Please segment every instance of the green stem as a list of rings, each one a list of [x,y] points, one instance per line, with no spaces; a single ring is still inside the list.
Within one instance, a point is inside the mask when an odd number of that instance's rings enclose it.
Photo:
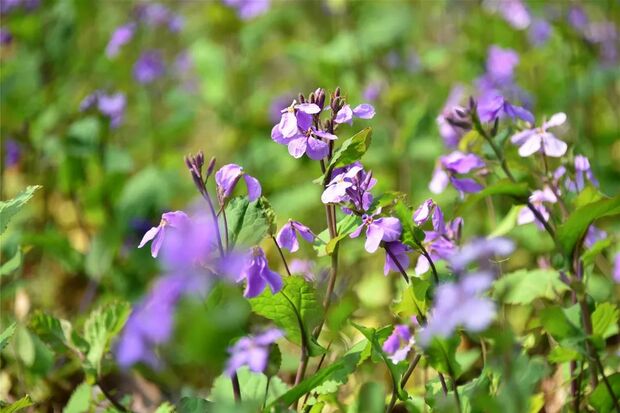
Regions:
[[[278,251],[285,268],[288,275],[291,276],[291,272],[289,268],[285,258],[283,252],[278,243],[275,237],[272,235],[271,237]]]

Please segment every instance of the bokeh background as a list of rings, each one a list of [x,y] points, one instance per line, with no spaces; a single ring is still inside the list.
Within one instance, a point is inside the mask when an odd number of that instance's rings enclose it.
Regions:
[[[562,111],[568,114],[568,125],[561,135],[576,151],[589,157],[604,194],[620,192],[620,79],[618,27],[620,8],[619,1],[534,1],[523,3],[529,19],[526,26],[504,2],[453,0],[421,1],[261,1],[181,1],[156,3],[127,1],[39,0],[1,0],[0,93],[2,156],[2,199],[9,199],[29,184],[44,186],[2,236],[2,263],[19,253],[20,269],[0,277],[2,321],[25,320],[38,308],[77,322],[96,304],[119,298],[133,302],[142,296],[159,272],[148,251],[135,248],[144,232],[167,210],[184,209],[198,197],[182,158],[200,149],[220,163],[236,162],[261,181],[265,195],[271,202],[280,224],[293,217],[319,232],[325,227],[319,187],[311,181],[321,175],[317,162],[294,159],[270,138],[271,127],[279,120],[279,110],[289,105],[299,92],[340,86],[352,104],[367,102],[375,105],[377,116],[362,126],[373,126],[373,146],[363,160],[379,181],[377,192],[397,190],[407,193],[415,205],[430,196],[428,185],[437,157],[447,152],[436,120],[453,88],[463,88],[461,102],[478,93],[477,80],[484,75],[491,46],[514,50],[520,56],[513,75],[519,98],[538,118]],[[64,404],[80,379],[70,364],[61,368],[41,341],[22,326],[18,328],[16,343],[1,354],[0,399],[8,400],[28,392],[43,403],[41,412]],[[358,309],[364,317],[385,317],[394,291],[393,279],[382,277],[383,256],[364,254],[361,243],[348,242],[342,256],[344,272],[339,289],[352,288],[347,304]],[[154,401],[191,385],[198,388],[213,378],[202,377],[199,369],[186,369],[172,350],[166,355],[172,367],[165,372],[136,374],[130,380],[148,389]],[[495,217],[483,206],[467,212],[465,229],[467,236],[491,232],[511,206],[508,200],[497,201]],[[548,249],[534,226],[511,229],[509,235],[529,244],[531,251]],[[117,27],[132,23],[133,37],[115,51],[109,44]],[[86,107],[84,99],[96,91],[111,99],[107,111]],[[460,197],[451,189],[436,198],[450,217]],[[296,354],[284,357],[284,368],[294,373]],[[276,253],[271,244],[264,246],[277,269]],[[360,128],[344,128],[341,137],[348,137]],[[311,247],[304,247],[298,257],[311,257]],[[318,260],[316,271],[328,263]]]

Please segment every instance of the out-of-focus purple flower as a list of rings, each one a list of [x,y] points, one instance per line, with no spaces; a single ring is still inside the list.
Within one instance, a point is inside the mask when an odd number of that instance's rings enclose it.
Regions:
[[[297,237],[299,235],[308,242],[313,243],[315,236],[311,230],[306,226],[297,221],[289,220],[288,223],[283,226],[277,235],[276,239],[279,246],[293,252],[297,251],[299,248],[299,243]]]
[[[232,8],[235,8],[239,17],[243,20],[248,20],[258,16],[267,12],[270,6],[270,0],[223,0],[224,4]]]
[[[363,99],[369,101],[374,101],[378,99],[383,89],[383,84],[378,81],[374,81],[367,84],[362,93]]]
[[[462,218],[458,217],[447,223],[444,221],[444,217],[440,207],[431,201],[430,212],[432,217],[433,231],[425,231],[425,237],[423,244],[430,257],[434,262],[441,259],[446,260],[450,258],[455,252],[460,239],[463,222]],[[424,255],[420,255],[416,263],[415,270],[416,275],[421,275],[430,270],[430,263]],[[428,220],[428,216],[422,220],[423,212],[417,214],[418,219],[423,221],[422,224]],[[426,201],[416,212],[425,208]]]
[[[0,28],[0,45],[3,46],[9,45],[12,42],[13,38],[12,34],[7,30],[4,28]]]
[[[503,19],[513,27],[518,30],[522,30],[526,28],[530,25],[531,19],[529,11],[522,0],[485,0],[484,5],[487,10],[494,12],[499,12]]]
[[[533,192],[529,199],[534,208],[538,211],[543,218],[548,222],[550,214],[544,205],[544,203],[550,203],[552,204],[557,202],[557,198],[553,191],[546,185],[542,190],[537,190]],[[540,229],[544,229],[543,223],[539,222],[530,208],[524,205],[519,212],[517,219],[517,224],[520,225],[535,222]]]
[[[245,266],[239,276],[237,282],[245,280],[247,281],[244,297],[251,298],[260,295],[268,284],[273,294],[281,290],[283,285],[283,281],[278,273],[274,272],[269,269],[267,260],[263,251],[260,247],[254,247],[251,252],[248,258]]]
[[[248,192],[248,197],[250,201],[254,201],[260,197],[262,191],[261,186],[258,180],[250,175],[244,172],[241,166],[234,164],[226,164],[216,172],[215,179],[217,186],[217,190],[218,198],[221,204],[224,204],[226,200],[230,197],[240,178],[243,178],[246,184]]]
[[[182,17],[172,12],[169,8],[162,4],[158,3],[139,4],[135,10],[135,14],[138,21],[152,27],[167,27],[170,31],[174,33],[178,32],[182,29],[184,22]]]
[[[107,94],[99,90],[85,97],[80,104],[80,111],[86,111],[96,106],[100,113],[110,119],[110,125],[112,128],[116,128],[122,124],[126,105],[126,97],[121,91],[113,94]]]
[[[9,138],[4,140],[4,162],[6,168],[10,168],[18,164],[21,158],[22,154],[22,149],[20,144],[14,139]]]
[[[165,65],[160,52],[156,50],[149,50],[144,52],[143,52],[134,65],[133,72],[134,77],[139,83],[146,84],[151,83],[165,74]]]
[[[552,32],[552,28],[548,21],[543,19],[535,19],[531,25],[528,30],[528,36],[530,43],[534,46],[540,46],[546,43],[550,37]]]
[[[454,148],[458,146],[458,143],[467,130],[448,121],[448,120],[453,114],[454,108],[461,108],[458,106],[465,96],[465,88],[461,85],[456,85],[451,90],[440,115],[436,119],[439,128],[439,132],[445,144],[449,148]]]
[[[26,11],[32,11],[39,7],[40,3],[40,0],[0,0],[0,14],[7,14],[18,8],[21,8]]]
[[[537,152],[542,151],[546,156],[555,157],[562,157],[566,152],[567,148],[567,144],[557,138],[551,133],[546,130],[550,128],[562,125],[566,120],[566,115],[563,113],[556,113],[548,121],[544,122],[540,127],[536,128],[527,129],[517,133],[511,137],[511,142],[520,147],[518,151],[520,156],[525,157],[529,156]]]
[[[490,259],[497,257],[506,257],[514,251],[514,242],[507,238],[500,237],[494,238],[478,238],[463,246],[458,251],[451,255],[448,261],[453,270],[458,273],[463,272],[470,263],[478,263],[479,267],[486,270],[490,268]]]
[[[598,241],[603,240],[607,238],[607,233],[603,230],[600,229],[593,225],[590,225],[584,239],[584,245],[586,248],[590,248]]]
[[[177,228],[181,228],[189,223],[189,217],[182,211],[175,211],[173,212],[168,212],[163,214],[160,223],[157,227],[153,227],[145,233],[138,247],[138,248],[142,248],[147,242],[152,241],[151,248],[151,253],[153,257],[157,257],[165,237],[167,227]]]
[[[491,286],[493,278],[491,274],[484,272],[480,272],[463,276],[458,282],[442,284],[437,289],[435,294],[434,305],[430,312],[427,324],[421,330],[419,334],[419,341],[422,346],[428,346],[434,337],[446,338],[452,335],[459,325],[469,331],[478,332],[485,330],[495,317],[496,309],[494,302],[488,298],[480,296]]]
[[[568,180],[567,185],[568,189],[574,192],[581,192],[585,187],[585,177],[591,182],[593,186],[598,187],[598,181],[595,177],[592,171],[589,160],[588,158],[582,155],[576,155],[574,160],[575,174],[575,181]]]
[[[404,271],[409,267],[410,261],[408,254],[412,249],[408,246],[404,244],[399,241],[394,241],[390,242],[385,242],[386,255],[384,267],[384,275],[388,275],[389,271],[400,272],[399,265]]]
[[[158,363],[154,351],[154,347],[166,343],[171,336],[174,324],[174,312],[179,299],[185,294],[193,294],[204,291],[204,286],[201,279],[186,275],[173,274],[162,277],[158,280],[148,295],[135,307],[124,328],[115,351],[117,360],[121,367],[127,368],[141,361],[157,368]]]
[[[620,283],[620,252],[617,252],[614,258],[613,271],[613,278],[616,283]]]
[[[269,118],[272,123],[276,123],[280,122],[282,115],[282,111],[286,109],[289,105],[292,99],[291,99],[290,95],[280,95],[272,100],[269,109]]]
[[[316,281],[316,272],[315,265],[314,261],[308,260],[293,259],[289,264],[289,268],[292,274],[299,274],[303,276],[306,281],[311,282]]]
[[[463,197],[465,193],[471,193],[479,191],[484,187],[471,178],[466,178],[459,176],[477,170],[482,170],[485,166],[484,160],[475,155],[470,153],[466,154],[459,151],[455,151],[439,158],[439,163],[435,168],[429,187],[430,191],[436,194],[442,193],[450,182]]]
[[[277,329],[272,328],[267,330],[262,333],[255,336],[249,336],[243,337],[236,342],[228,351],[231,356],[227,362],[225,370],[226,374],[232,377],[241,366],[248,366],[250,370],[256,373],[263,373],[267,366],[269,357],[270,346],[284,336],[283,332]]]
[[[486,72],[496,84],[505,84],[513,82],[515,68],[519,62],[519,56],[513,49],[505,49],[494,45],[489,48],[486,65]]]
[[[122,46],[130,42],[133,38],[135,33],[136,27],[135,23],[131,22],[118,27],[113,33],[106,47],[106,54],[110,59],[118,55]]]
[[[185,21],[183,17],[179,15],[171,15],[168,21],[168,26],[169,30],[173,33],[177,33],[181,31],[185,25]]]
[[[354,238],[358,237],[364,228],[366,231],[366,237],[365,248],[367,252],[374,253],[378,248],[381,241],[388,242],[396,241],[399,239],[402,229],[401,222],[396,218],[392,217],[374,218],[381,213],[381,209],[378,209],[373,215],[363,214],[362,219],[363,223],[350,234],[350,238]]]
[[[587,27],[589,23],[589,19],[583,8],[576,6],[570,8],[567,18],[570,25],[574,28],[579,31],[583,31]]]
[[[345,104],[338,112],[334,121],[339,124],[346,123],[351,124],[354,116],[361,119],[372,119],[375,114],[375,110],[373,106],[365,103],[366,104],[361,104],[352,109],[348,104]]]
[[[377,181],[373,177],[371,172],[366,172],[360,161],[356,162],[341,168],[336,168],[332,173],[332,178],[323,193],[321,199],[323,203],[338,203],[343,204],[348,203],[347,207],[343,206],[343,211],[348,214],[353,210],[360,214],[366,212],[370,207],[373,200],[373,197],[370,191],[375,185]]]
[[[394,364],[397,364],[405,359],[407,355],[415,343],[415,340],[409,326],[404,324],[397,324],[391,334],[383,344],[382,349],[387,354]]]
[[[484,100],[479,100],[477,108],[477,112],[479,117],[482,122],[493,122],[497,119],[502,118],[506,116],[514,120],[520,119],[532,124],[534,123],[534,117],[532,113],[525,108],[512,104],[501,95],[494,96],[486,95]]]

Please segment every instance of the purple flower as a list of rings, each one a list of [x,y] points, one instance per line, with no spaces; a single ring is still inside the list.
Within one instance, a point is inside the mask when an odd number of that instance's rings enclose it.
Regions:
[[[160,223],[157,227],[153,227],[145,233],[138,247],[141,248],[149,241],[153,241],[151,245],[151,253],[153,257],[157,257],[165,237],[166,227],[179,228],[183,227],[189,223],[189,217],[182,211],[176,211],[172,212],[163,213]]]
[[[568,14],[567,19],[570,25],[578,31],[584,31],[589,24],[589,19],[583,8],[577,6],[573,6],[570,10]]]
[[[308,260],[304,260],[294,259],[289,263],[289,268],[292,274],[298,274],[302,275],[305,280],[309,282],[312,282],[316,281],[316,272],[315,265],[314,261]]]
[[[9,138],[4,140],[4,151],[5,149],[4,158],[5,166],[8,168],[12,167],[18,164],[21,158],[22,154],[22,148],[20,144],[14,139]]]
[[[505,21],[516,29],[521,30],[527,28],[530,24],[531,18],[528,10],[521,0],[486,0],[484,3],[487,9],[493,12],[499,12]]]
[[[425,231],[425,238],[423,243],[430,257],[433,261],[449,259],[455,253],[460,237],[463,222],[462,218],[458,217],[451,222],[445,223],[443,214],[441,208],[430,200],[423,203],[414,214],[414,219],[418,218],[419,225],[424,224],[430,216],[426,215],[424,210],[428,207],[432,218],[433,231]],[[419,276],[427,272],[430,268],[430,264],[428,260],[424,255],[419,255],[414,272]]]
[[[412,249],[408,246],[404,244],[399,241],[392,241],[390,242],[385,242],[384,246],[386,250],[386,255],[384,267],[384,275],[388,276],[389,271],[400,272],[399,264],[404,271],[409,267],[410,261],[408,254]],[[395,260],[391,257],[393,256]]]
[[[488,93],[483,99],[479,100],[477,110],[479,118],[483,122],[494,122],[495,120],[506,116],[514,120],[521,119],[531,124],[535,123],[533,114],[526,109],[522,107],[512,104],[500,95],[492,96]]]
[[[552,28],[548,21],[541,19],[536,19],[529,28],[528,33],[528,37],[531,44],[535,46],[540,46],[547,42],[552,32]]]
[[[267,12],[270,6],[270,0],[223,0],[224,4],[230,7],[235,8],[239,17],[243,20],[248,20],[258,16]]]
[[[519,62],[519,56],[513,49],[504,49],[494,45],[489,48],[486,65],[486,73],[496,84],[501,85],[512,83],[514,75],[514,70]]]
[[[538,211],[543,218],[547,221],[549,220],[549,213],[543,203],[557,203],[557,198],[551,189],[547,185],[541,190],[537,190],[533,192],[529,199],[534,208]],[[544,229],[543,223],[539,222],[530,208],[524,205],[519,212],[517,219],[517,224],[520,225],[535,222],[540,229]]]
[[[150,50],[142,53],[134,65],[133,70],[134,77],[139,83],[146,84],[152,83],[154,81],[165,73],[165,66],[160,52],[156,50]]]
[[[394,364],[396,364],[404,360],[415,343],[415,340],[408,325],[400,324],[395,326],[394,329],[389,337],[387,338],[382,347],[383,351],[387,354]]]
[[[375,218],[381,211],[380,207],[373,215],[364,214],[362,217],[362,224],[350,234],[350,238],[356,238],[360,235],[362,230],[366,229],[366,237],[365,248],[367,252],[374,253],[377,249],[381,241],[389,242],[396,241],[399,239],[402,229],[400,221],[396,218],[392,217]]]
[[[124,117],[124,113],[126,106],[126,98],[124,93],[120,92],[112,94],[107,94],[99,90],[98,90],[84,98],[80,104],[80,111],[86,111],[96,106],[100,113],[110,119],[110,125],[112,128],[116,128],[122,124]]]
[[[274,272],[269,269],[267,260],[263,251],[260,247],[254,247],[251,252],[248,258],[245,266],[237,279],[237,283],[245,279],[247,283],[244,296],[248,298],[252,298],[261,294],[268,284],[273,294],[279,292],[283,286],[283,282],[280,275]]]
[[[467,130],[464,128],[457,126],[447,120],[453,115],[454,108],[461,108],[458,106],[465,95],[465,88],[461,85],[456,85],[451,90],[440,115],[436,119],[439,128],[439,132],[445,144],[449,148],[454,148],[458,146],[458,143]]]
[[[613,271],[613,278],[616,283],[620,283],[620,252],[617,252],[614,258]]]
[[[588,158],[582,155],[576,155],[574,160],[575,174],[575,181],[568,181],[567,185],[569,189],[574,192],[581,192],[585,187],[585,183],[584,176],[596,187],[598,187],[598,181],[595,177],[591,169],[590,163]]]
[[[0,28],[0,45],[4,46],[8,45],[12,42],[13,38],[12,34],[7,30],[4,28]]]
[[[344,212],[350,214],[351,209],[361,214],[367,211],[370,207],[373,200],[373,197],[370,191],[378,181],[372,177],[372,173],[364,170],[361,162],[358,161],[344,167],[334,169],[331,180],[322,194],[321,199],[323,203],[349,203],[348,207],[343,207]]]
[[[134,36],[136,27],[135,23],[131,22],[124,25],[118,27],[113,33],[106,47],[106,54],[109,58],[113,58],[119,54],[121,48],[132,40]]]
[[[461,326],[470,331],[477,332],[485,330],[495,317],[496,309],[494,302],[487,298],[480,296],[491,286],[493,278],[491,274],[483,272],[463,276],[458,282],[442,284],[437,289],[435,294],[434,305],[430,312],[427,324],[421,330],[419,334],[419,340],[422,346],[428,346],[431,342],[433,337],[441,337],[446,338],[452,335],[457,327]]]
[[[288,223],[283,226],[277,235],[277,242],[279,246],[293,252],[297,251],[299,249],[299,245],[297,235],[301,235],[307,242],[312,243],[314,240],[315,236],[309,228],[297,221],[289,220]]]
[[[484,160],[473,154],[466,154],[459,151],[455,151],[447,155],[439,158],[439,164],[434,170],[432,179],[429,185],[429,189],[436,194],[442,193],[450,182],[459,192],[462,196],[466,193],[471,193],[480,191],[483,187],[473,179],[460,177],[458,175],[469,173],[477,169],[479,170],[485,167]]]
[[[215,180],[217,185],[217,192],[220,203],[223,204],[231,195],[240,178],[243,177],[248,191],[248,197],[251,202],[259,198],[262,190],[259,181],[255,178],[245,173],[240,165],[232,164],[227,164],[218,170],[215,176]]]
[[[584,239],[584,243],[585,248],[590,248],[598,241],[603,240],[607,238],[607,233],[593,225],[590,225]]]
[[[361,104],[357,106],[352,110],[349,104],[345,104],[338,112],[334,121],[339,124],[345,123],[352,124],[353,116],[363,119],[372,119],[375,114],[375,110],[373,106],[369,104]]]
[[[464,271],[469,264],[474,263],[478,263],[480,268],[488,269],[491,258],[499,257],[505,257],[512,253],[514,249],[514,244],[509,238],[497,237],[495,238],[479,238],[472,241],[450,256],[449,261],[450,265],[454,271],[458,273]]]
[[[537,128],[527,129],[517,133],[511,137],[511,142],[519,146],[519,155],[523,157],[529,156],[541,150],[546,155],[552,157],[561,157],[566,153],[567,147],[566,143],[558,139],[551,133],[547,131],[547,129],[561,125],[566,121],[566,115],[563,113],[558,113],[553,115],[550,119]]]
[[[424,224],[433,215],[434,209],[436,205],[432,199],[428,199],[422,203],[414,212],[412,218],[415,224],[419,226]]]
[[[378,99],[383,89],[383,84],[377,80],[372,82],[368,83],[362,93],[363,100],[374,101]]]
[[[168,7],[158,3],[149,3],[147,4],[142,4],[137,7],[135,11],[136,17],[139,21],[149,26],[155,27],[162,26],[166,26],[170,31],[174,33],[178,32],[182,29],[184,22],[182,17],[173,13]]]
[[[225,370],[226,374],[232,377],[239,368],[243,366],[248,366],[251,371],[258,373],[263,373],[267,366],[269,357],[270,346],[284,336],[283,332],[277,329],[273,328],[267,330],[262,333],[255,336],[251,336],[243,337],[236,342],[228,351],[231,356],[227,362]]]

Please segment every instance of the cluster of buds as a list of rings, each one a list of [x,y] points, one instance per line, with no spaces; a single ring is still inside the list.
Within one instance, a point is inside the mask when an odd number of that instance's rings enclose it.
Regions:
[[[206,183],[208,179],[212,174],[215,166],[216,161],[215,157],[212,157],[207,167],[205,176],[203,174],[203,170],[205,159],[203,152],[199,151],[196,155],[188,155],[184,158],[194,183],[202,195],[206,195]]]

